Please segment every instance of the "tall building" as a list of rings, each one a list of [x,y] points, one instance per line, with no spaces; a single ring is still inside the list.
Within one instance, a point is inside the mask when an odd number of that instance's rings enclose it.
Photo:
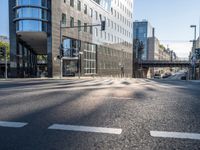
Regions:
[[[132,12],[133,8],[133,0],[127,0],[123,1],[117,0],[14,0],[9,0],[10,30],[11,61],[10,65],[11,69],[11,73],[13,77],[34,77],[39,76],[42,74],[49,77],[55,77],[60,76],[62,70],[63,70],[62,74],[65,76],[78,74],[80,68],[81,75],[119,76],[122,71],[127,76],[131,76],[132,72],[132,28],[133,16]],[[101,31],[101,26],[90,26],[101,24],[101,21],[106,21],[106,31]],[[64,56],[61,62],[59,57],[62,53]],[[62,38],[62,46],[60,43]],[[60,48],[63,50],[60,53]]]
[[[148,56],[149,58],[148,53],[149,53],[148,50],[148,40],[151,36],[152,38],[154,33],[154,30],[148,21],[144,20],[142,21],[135,21],[133,24],[133,35],[134,39],[137,39],[143,43],[144,47],[142,56],[142,60],[148,60]]]

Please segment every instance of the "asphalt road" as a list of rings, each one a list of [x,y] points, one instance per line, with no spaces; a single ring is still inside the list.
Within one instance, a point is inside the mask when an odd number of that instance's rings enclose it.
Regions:
[[[160,80],[136,79],[107,79],[105,78],[89,79],[78,79],[59,80],[16,80],[0,81],[0,150],[180,150],[200,150],[200,140],[193,138],[189,139],[175,138],[173,133],[181,133],[180,137],[184,137],[183,133],[195,134],[198,139],[200,132],[200,82]],[[67,130],[59,129],[60,130],[47,129],[51,126],[56,124],[65,125],[73,125],[78,131]],[[173,132],[171,137],[155,137],[149,133],[153,131]],[[122,132],[118,134],[110,133],[102,133],[108,129],[114,131],[113,127],[121,130]],[[97,131],[96,127],[101,127],[101,131],[97,132],[79,131],[81,125],[83,130],[89,130],[93,129]],[[16,125],[17,123],[26,123],[21,127],[9,127],[9,125]],[[161,136],[166,135],[161,132]]]

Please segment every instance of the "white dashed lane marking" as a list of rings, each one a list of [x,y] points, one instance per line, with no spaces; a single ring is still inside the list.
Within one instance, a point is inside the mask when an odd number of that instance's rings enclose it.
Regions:
[[[157,137],[168,138],[172,138],[185,139],[200,140],[200,134],[194,133],[175,132],[171,132],[157,131],[150,131],[150,135],[153,137]]]
[[[14,122],[4,121],[0,121],[0,127],[5,127],[16,128],[20,128],[25,126],[29,123],[18,122]]]
[[[97,127],[83,126],[67,125],[57,124],[53,124],[53,125],[48,128],[48,129],[57,130],[75,131],[86,132],[104,133],[109,134],[116,134],[120,135],[122,133],[122,129],[116,128],[109,128]]]

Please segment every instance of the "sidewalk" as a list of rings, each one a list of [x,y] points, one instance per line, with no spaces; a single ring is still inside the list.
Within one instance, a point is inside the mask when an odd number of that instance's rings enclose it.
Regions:
[[[188,80],[191,82],[196,83],[200,83],[200,80]]]

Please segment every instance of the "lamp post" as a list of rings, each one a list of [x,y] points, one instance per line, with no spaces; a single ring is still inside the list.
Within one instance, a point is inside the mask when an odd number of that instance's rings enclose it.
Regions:
[[[195,53],[196,45],[196,30],[197,26],[196,25],[192,25],[189,27],[194,28],[194,36],[193,45],[194,49],[192,49],[192,59],[193,65],[192,63],[193,67],[193,74],[192,78],[195,79],[196,77],[196,69],[195,71],[196,67],[195,64],[196,66],[196,57]]]
[[[63,61],[62,56],[63,58],[62,54],[63,48],[62,33],[62,19],[60,22],[60,47],[59,48],[60,52],[60,56],[59,54],[60,58],[60,79],[62,79],[63,75]]]

